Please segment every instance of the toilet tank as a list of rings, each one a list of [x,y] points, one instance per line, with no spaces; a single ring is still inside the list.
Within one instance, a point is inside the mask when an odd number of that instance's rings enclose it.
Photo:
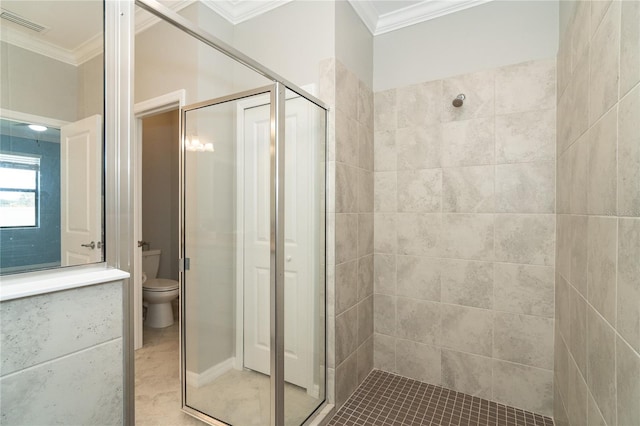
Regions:
[[[148,279],[152,279],[157,278],[157,274],[158,272],[161,252],[158,248],[157,250],[148,250],[142,252],[142,270],[146,275]]]

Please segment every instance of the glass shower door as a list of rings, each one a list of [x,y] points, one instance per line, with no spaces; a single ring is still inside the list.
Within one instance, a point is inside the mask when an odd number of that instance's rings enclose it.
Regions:
[[[244,357],[245,332],[244,305],[246,278],[251,276],[252,286],[251,297],[260,299],[261,321],[251,328],[256,345],[264,350],[260,361],[269,360],[269,329],[270,238],[269,205],[270,141],[271,129],[269,109],[257,119],[252,137],[257,141],[249,159],[243,158],[244,151],[238,141],[244,139],[243,129],[238,127],[238,114],[246,105],[270,103],[269,88],[186,107],[183,114],[183,224],[185,269],[182,284],[183,406],[193,414],[206,416],[228,424],[241,425],[269,425],[271,392],[269,372],[263,369],[246,367]],[[245,178],[247,169],[251,171],[253,204],[249,213],[245,209]],[[252,271],[247,272],[245,259],[250,259]]]
[[[182,278],[182,338],[183,406],[186,411],[205,420],[235,425],[274,425],[275,400],[280,404],[283,425],[301,425],[325,399],[324,201],[324,162],[325,110],[290,91],[282,108],[284,123],[278,131],[284,134],[284,161],[277,164],[273,146],[277,108],[272,106],[277,92],[273,86],[187,107],[183,111],[183,256],[185,260]],[[271,321],[274,314],[274,266],[276,256],[283,265],[281,285],[277,291],[283,311],[281,375],[271,377],[278,347]],[[278,180],[277,167],[282,167],[281,178],[283,203],[280,217],[283,227],[280,251],[274,247],[274,193]]]

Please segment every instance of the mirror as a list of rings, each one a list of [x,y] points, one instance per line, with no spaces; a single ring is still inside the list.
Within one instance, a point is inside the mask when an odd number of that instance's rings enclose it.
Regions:
[[[91,263],[103,261],[104,226],[103,221],[104,47],[104,5],[102,0],[68,1],[39,1],[3,0],[1,4],[0,25],[0,273],[4,274]]]

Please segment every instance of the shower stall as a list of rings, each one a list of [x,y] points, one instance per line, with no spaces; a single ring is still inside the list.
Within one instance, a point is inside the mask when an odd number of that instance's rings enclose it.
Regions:
[[[208,46],[243,64],[272,82],[265,86],[189,105],[181,109],[180,202],[180,349],[182,410],[210,424],[275,425],[301,425],[324,403],[326,394],[325,219],[326,108],[323,103],[194,25],[188,20],[154,1],[138,0],[136,4]]]

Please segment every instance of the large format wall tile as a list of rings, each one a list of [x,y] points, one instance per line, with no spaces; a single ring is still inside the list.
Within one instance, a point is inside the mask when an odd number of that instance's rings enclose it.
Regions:
[[[484,117],[490,117],[494,115],[495,93],[494,94],[495,70],[484,71],[448,78],[443,81],[443,93],[442,102],[443,110],[442,121],[444,122],[465,120]],[[465,94],[464,106],[459,108],[452,107],[452,102],[459,94]]]
[[[617,130],[617,111],[615,108],[610,111],[589,130],[589,155],[588,192],[588,210],[589,214],[605,215],[609,216],[617,214],[616,202],[617,188],[616,190],[617,176],[616,170],[617,148],[616,138]]]
[[[448,259],[442,261],[442,301],[447,303],[489,309],[493,309],[493,278],[494,274],[493,263],[489,262],[468,261]]]
[[[440,240],[443,233],[441,221],[441,215],[437,214],[400,213],[397,219],[397,246],[398,254],[421,256],[437,256],[439,252]]]
[[[640,217],[640,121],[637,117],[640,113],[640,84],[619,102],[618,121],[618,156],[617,173],[618,207],[620,216],[627,216]],[[637,2],[624,2],[628,4]]]
[[[397,170],[405,170],[428,169],[441,167],[441,149],[442,127],[439,125],[431,125],[423,127],[411,127],[398,129],[396,133],[397,166]]]
[[[588,219],[588,264],[587,291],[589,303],[611,324],[615,324],[616,285],[617,222],[616,218],[610,218],[591,216]]]
[[[451,168],[443,169],[442,194],[443,212],[467,213],[491,213],[495,211],[494,185],[494,177],[495,169],[493,165],[482,166]]]
[[[506,214],[496,216],[495,235],[495,257],[497,261],[545,265],[553,265],[554,261],[555,238],[555,215],[526,215]]]
[[[526,163],[502,165],[496,166],[495,185],[496,211],[506,213],[555,213],[555,162],[537,162],[535,163]]]
[[[556,111],[555,106],[550,109],[539,111],[533,111],[496,116],[495,134],[496,146],[496,160],[497,164],[543,161],[555,161],[556,145]]]
[[[440,345],[440,329],[441,305],[435,302],[411,299],[402,297],[397,297],[397,311],[396,336],[401,338],[432,345]]]
[[[354,305],[358,300],[357,276],[358,270],[358,262],[354,260],[337,265],[335,266],[335,292],[336,314],[340,314]]]
[[[444,214],[442,220],[442,248],[441,252],[443,257],[451,258],[485,260],[492,260],[494,256],[494,216],[490,214]]]
[[[441,350],[440,348],[408,340],[398,339],[396,345],[396,351],[397,373],[404,376],[429,383],[439,385],[441,382]]]
[[[496,114],[505,114],[525,111],[549,109],[554,107],[556,102],[555,83],[555,60],[527,62],[501,68],[496,72],[495,89]]]
[[[441,297],[441,261],[438,259],[409,256],[397,256],[397,295],[409,298],[436,301],[440,301]]]
[[[0,378],[0,398],[2,402],[2,423],[9,425],[26,424],[39,424],[118,425],[122,424],[123,402],[123,351],[121,337],[77,353],[40,364],[4,377]]]
[[[376,131],[374,135],[374,171],[391,171],[396,169],[396,161],[397,157],[396,144],[396,130],[382,130],[380,131]]]
[[[419,170],[399,171],[397,174],[397,207],[399,212],[411,212],[434,213],[441,211],[442,181],[442,169],[428,169],[426,170]]]
[[[374,254],[374,292],[378,294],[396,295],[396,255]]]
[[[619,425],[627,425],[640,424],[640,397],[640,355],[630,347],[618,336],[616,339],[616,365],[617,387],[617,416]]]
[[[396,329],[396,297],[377,294],[374,297],[374,332],[389,335],[395,335]]]
[[[551,416],[553,409],[553,384],[552,371],[530,367],[498,360],[493,360],[493,398],[502,403],[538,413]]]
[[[394,337],[376,333],[374,336],[374,367],[383,370],[391,372],[396,372],[396,353],[395,349],[396,343],[396,338]]]
[[[620,2],[616,1],[609,8],[592,39],[591,43],[589,92],[590,106],[590,124],[593,124],[618,101],[619,59],[620,19]]]
[[[492,348],[492,312],[487,310],[444,304],[442,307],[442,323],[441,327],[442,337],[442,346],[448,348],[469,353],[487,356],[491,356]]]
[[[621,5],[621,30],[620,39],[621,43],[620,50],[620,98],[625,94],[640,81],[640,3],[636,1],[623,1]]]
[[[616,415],[615,342],[615,332],[611,326],[607,324],[595,310],[589,308],[587,315],[587,328],[588,332],[587,343],[588,352],[587,357],[587,383],[592,394],[607,424],[616,424]]]
[[[396,121],[397,113],[397,96],[395,89],[374,93],[374,127],[376,132],[387,130],[395,130],[397,127]]]
[[[4,302],[0,306],[0,322],[2,329],[0,336],[1,357],[0,372],[2,376],[114,339],[122,335],[122,282],[92,286]]]
[[[447,388],[482,398],[491,399],[492,395],[492,359],[486,357],[448,350],[442,350],[442,385]]]
[[[545,266],[522,265],[503,263],[496,263],[494,267],[494,309],[501,311],[554,318],[554,272],[553,267]]]
[[[493,164],[495,156],[494,153],[494,120],[487,118],[479,118],[463,121],[455,121],[443,124],[442,135],[442,166],[447,167]]]
[[[374,216],[374,253],[396,253],[397,249],[397,218],[395,213],[376,213]]]
[[[433,81],[404,87],[397,89],[397,124],[398,128],[411,127],[427,125],[439,124],[441,120],[441,114],[440,101],[442,94],[442,81]]]
[[[618,230],[618,267],[617,298],[617,330],[638,353],[640,350],[640,260],[640,219],[619,219]]]
[[[540,317],[496,312],[494,316],[493,345],[493,356],[496,358],[517,363],[550,370],[553,368],[553,329],[554,325],[553,319]]]
[[[335,325],[335,361],[336,365],[340,365],[345,359],[357,349],[358,343],[358,308],[355,306],[341,314],[336,316]]]
[[[555,233],[556,116],[555,61],[541,60],[399,88],[376,94],[375,119],[376,123],[374,197],[374,366],[436,383],[441,378],[447,387],[491,398],[500,383],[492,383],[493,361],[499,356],[512,361],[515,367],[541,366],[549,385],[553,358]],[[560,187],[566,184],[585,188],[583,199],[572,201],[572,192],[563,188],[562,212],[569,212],[572,207],[587,213],[587,181],[589,144],[585,136],[582,149],[564,162],[581,161],[585,175],[573,176],[569,169],[558,177]],[[567,88],[572,97],[561,112],[567,116],[584,117],[584,130],[567,126],[562,132],[567,137],[582,135],[588,126],[588,90],[576,83]],[[558,257],[567,279],[583,265],[586,291],[586,245],[581,252],[576,232],[563,232],[565,247],[575,247],[575,260],[571,253]],[[529,400],[551,401],[550,386],[533,386]],[[500,347],[494,354],[494,316],[514,319],[513,323],[497,328]],[[588,43],[578,49],[584,58],[581,72],[589,82]],[[460,93],[467,95],[463,107],[455,109],[450,102]],[[578,69],[577,62],[568,61],[568,74]],[[574,99],[585,99],[585,106],[572,105]],[[574,137],[560,152],[576,145]],[[563,298],[563,306],[570,307],[570,297]],[[434,100],[441,105],[435,112]]]

